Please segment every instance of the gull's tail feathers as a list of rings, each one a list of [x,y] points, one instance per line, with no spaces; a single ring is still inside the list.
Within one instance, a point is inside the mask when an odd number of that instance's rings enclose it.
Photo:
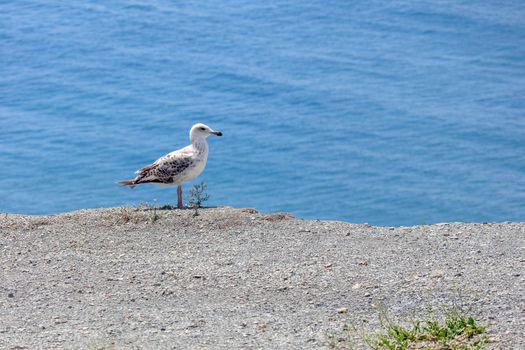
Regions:
[[[131,188],[133,188],[135,187],[137,183],[136,184],[135,180],[123,180],[125,181],[121,181],[117,183],[123,186],[127,186]]]

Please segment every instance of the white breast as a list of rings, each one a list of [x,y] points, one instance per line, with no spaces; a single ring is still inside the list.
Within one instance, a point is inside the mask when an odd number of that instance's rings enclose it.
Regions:
[[[185,171],[181,174],[175,182],[180,183],[191,181],[201,174],[205,167],[207,162],[208,154],[208,146],[206,142],[197,143],[193,145],[194,151],[192,158],[194,165],[190,167]]]

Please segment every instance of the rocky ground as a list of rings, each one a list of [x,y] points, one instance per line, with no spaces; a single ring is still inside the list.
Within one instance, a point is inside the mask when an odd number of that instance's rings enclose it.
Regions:
[[[479,320],[488,324],[491,349],[525,349],[525,223],[445,224],[409,227],[384,228],[338,222],[297,220],[286,214],[261,214],[249,209],[218,208],[201,210],[195,218],[191,210],[156,210],[112,208],[38,217],[0,214],[0,349],[317,349],[329,346],[330,334],[338,333],[345,324],[372,331],[377,325],[378,307],[384,307],[395,317],[408,318],[423,311],[426,306],[459,305],[470,309]]]

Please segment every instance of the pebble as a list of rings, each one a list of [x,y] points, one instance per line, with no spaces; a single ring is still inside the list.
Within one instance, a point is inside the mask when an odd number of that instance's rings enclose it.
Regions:
[[[440,270],[434,270],[436,271],[432,271],[430,275],[431,278],[440,278],[444,277],[445,273],[444,271]]]

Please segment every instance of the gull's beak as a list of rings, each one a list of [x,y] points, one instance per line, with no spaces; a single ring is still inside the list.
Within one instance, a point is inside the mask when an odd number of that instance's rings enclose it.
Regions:
[[[223,135],[222,132],[218,131],[215,131],[211,132],[212,134],[218,136],[222,136]]]

